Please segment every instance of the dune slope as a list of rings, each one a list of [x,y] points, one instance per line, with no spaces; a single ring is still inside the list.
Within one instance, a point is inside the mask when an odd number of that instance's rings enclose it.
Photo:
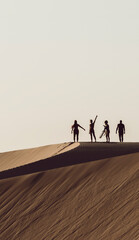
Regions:
[[[67,239],[92,240],[105,240],[130,239],[139,240],[139,233],[137,225],[139,221],[139,218],[137,210],[139,194],[138,188],[139,184],[139,144],[108,144],[96,144],[82,143],[80,146],[70,151],[57,156],[42,160],[37,163],[41,165],[42,161],[46,161],[44,166],[51,161],[55,161],[50,170],[47,169],[34,173],[34,169],[30,174],[19,175],[21,169],[17,168],[13,170],[18,172],[16,177],[6,176],[7,172],[4,172],[5,175],[1,175],[0,186],[0,191],[1,195],[0,202],[0,239],[4,240],[27,239],[46,239],[50,240],[54,239],[61,240]],[[60,162],[59,166],[56,161]],[[29,168],[33,168],[33,164]]]
[[[56,144],[45,146],[35,148],[20,150],[11,151],[4,153],[0,153],[0,172],[6,170],[19,167],[33,162],[33,163],[45,158],[48,158],[59,154],[70,150],[78,146],[80,144],[76,143],[63,143],[59,144]]]

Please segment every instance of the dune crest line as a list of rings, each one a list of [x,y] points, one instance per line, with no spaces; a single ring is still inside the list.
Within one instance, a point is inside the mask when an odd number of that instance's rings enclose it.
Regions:
[[[64,167],[77,164],[99,160],[127,154],[139,152],[139,143],[107,143],[80,143],[80,145],[75,143],[68,143],[67,146],[61,146],[64,148],[60,150],[56,154],[50,157],[42,159],[38,161],[27,164],[26,165],[0,172],[0,179],[8,178],[23,175],[35,173],[57,168]],[[73,147],[76,146],[75,148]]]
[[[18,167],[25,165],[44,159],[60,154],[70,150],[78,146],[80,144],[76,143],[69,142],[65,143],[55,144],[43,146],[34,148],[19,150],[11,151],[3,153],[0,153],[0,172]]]

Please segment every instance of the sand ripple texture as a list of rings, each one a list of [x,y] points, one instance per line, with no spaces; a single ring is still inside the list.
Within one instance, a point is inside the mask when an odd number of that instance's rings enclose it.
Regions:
[[[78,144],[70,143],[59,144],[32,149],[3,153],[0,154],[0,240],[86,240],[139,240],[139,214],[138,210],[139,202],[139,143],[82,143]]]

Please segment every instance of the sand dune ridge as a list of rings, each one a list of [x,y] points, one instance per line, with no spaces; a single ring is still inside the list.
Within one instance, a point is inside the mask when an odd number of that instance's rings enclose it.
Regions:
[[[64,153],[40,160],[36,162],[31,162],[27,164],[29,170],[25,169],[23,165],[14,169],[14,173],[10,170],[0,173],[2,178],[0,181],[0,192],[1,196],[0,201],[0,240],[22,240],[27,239],[40,240],[72,240],[76,239],[83,240],[139,240],[138,224],[139,220],[138,210],[139,188],[139,143],[123,143],[125,144],[113,143],[109,144],[103,143],[89,144],[91,143],[81,143],[78,147]]]

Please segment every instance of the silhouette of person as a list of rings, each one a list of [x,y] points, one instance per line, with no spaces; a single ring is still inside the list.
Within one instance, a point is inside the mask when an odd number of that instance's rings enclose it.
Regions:
[[[89,133],[91,138],[91,142],[93,142],[93,136],[95,140],[96,143],[96,138],[94,128],[95,123],[98,116],[96,116],[94,122],[93,121],[91,118],[89,128]]]
[[[73,138],[75,143],[75,139],[77,136],[77,143],[79,139],[79,128],[78,130],[79,127],[83,129],[85,132],[85,129],[77,123],[77,120],[75,120],[74,123],[71,128],[72,128],[72,132],[70,133],[73,133]]]
[[[120,122],[117,126],[116,131],[116,135],[118,130],[119,136],[119,141],[122,142],[123,142],[123,136],[125,133],[125,126],[122,122],[122,120],[120,120]]]
[[[100,137],[101,138],[105,133],[106,138],[106,142],[110,142],[110,130],[109,125],[107,120],[105,120],[105,122],[103,123],[105,123],[103,132],[102,133]]]

